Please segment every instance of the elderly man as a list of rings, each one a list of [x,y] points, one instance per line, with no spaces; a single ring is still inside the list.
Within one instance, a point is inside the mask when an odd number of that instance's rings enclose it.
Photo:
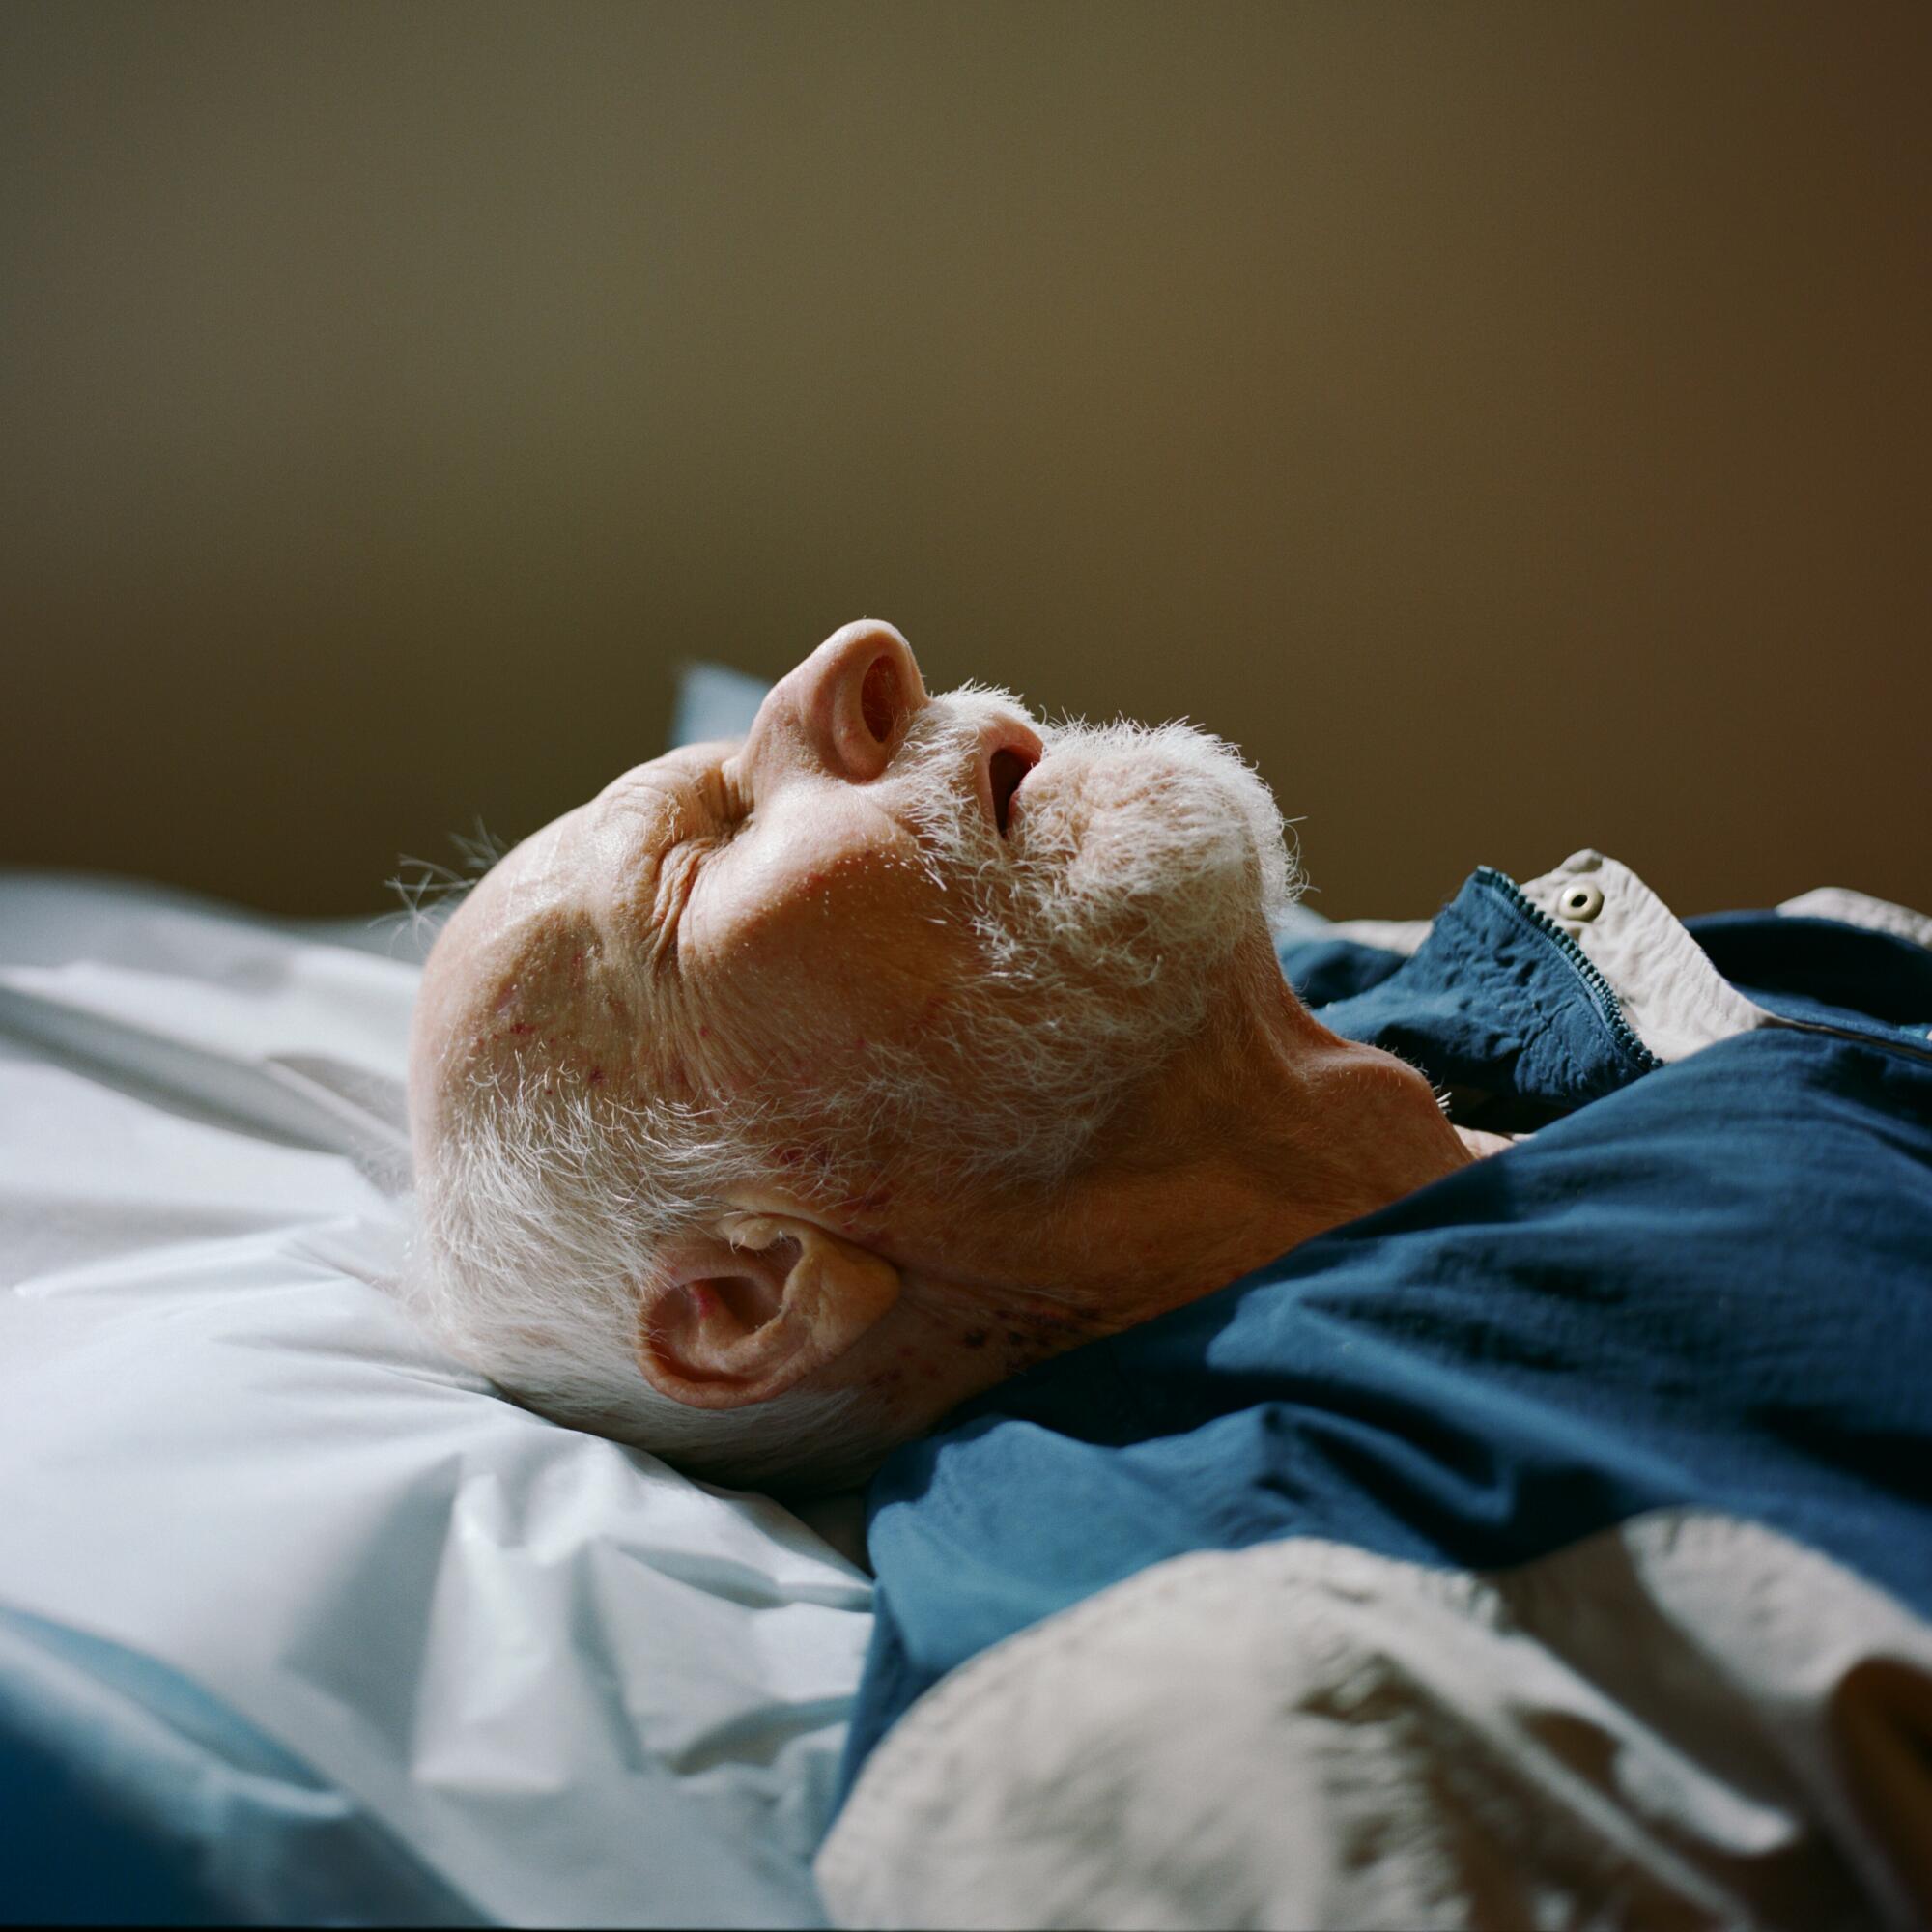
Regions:
[[[899,634],[863,622],[840,630],[770,693],[745,741],[696,746],[640,767],[508,856],[449,922],[425,976],[411,1073],[423,1233],[413,1293],[449,1343],[526,1402],[726,1479],[809,1491],[867,1476],[878,1619],[819,1883],[838,1919],[865,1923],[1923,1922],[1932,1906],[1932,921],[1846,892],[1681,924],[1626,867],[1586,851],[1526,887],[1481,868],[1432,923],[1334,928],[1277,951],[1292,873],[1269,793],[1225,744],[1183,726],[1043,727],[1002,692],[928,693]]]
[[[1042,729],[1008,694],[975,688],[932,697],[897,631],[863,621],[839,630],[771,692],[745,742],[694,746],[637,768],[505,858],[455,915],[433,952],[419,1009],[411,1079],[427,1242],[419,1283],[433,1318],[462,1351],[529,1402],[728,1480],[819,1486],[850,1481],[961,1401],[1068,1344],[1135,1324],[1470,1161],[1494,1140],[1449,1125],[1428,1080],[1406,1062],[1318,1025],[1282,979],[1267,923],[1291,890],[1280,816],[1264,784],[1228,746],[1186,726]]]

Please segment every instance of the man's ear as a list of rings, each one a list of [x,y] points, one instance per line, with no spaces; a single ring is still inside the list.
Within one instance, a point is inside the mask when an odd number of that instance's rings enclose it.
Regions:
[[[800,1218],[734,1213],[713,1231],[699,1231],[669,1243],[640,1299],[638,1351],[640,1372],[658,1392],[696,1408],[726,1408],[767,1401],[794,1387],[844,1353],[896,1302],[899,1271],[883,1258]]]

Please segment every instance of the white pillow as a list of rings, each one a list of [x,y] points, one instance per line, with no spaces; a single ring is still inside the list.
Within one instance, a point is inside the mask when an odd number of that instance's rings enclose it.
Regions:
[[[772,1501],[696,1486],[653,1460],[523,1412],[428,1346],[385,1296],[406,1230],[403,1044],[416,972],[403,932],[393,957],[326,935],[139,887],[0,875],[0,1590],[13,1628],[72,1634],[59,1668],[86,1679],[89,1656],[131,1655],[207,1693],[240,1738],[263,1735],[312,1774],[315,1819],[369,1818],[404,1851],[344,1861],[340,1831],[293,1829],[287,1807],[207,1798],[247,1784],[247,1751],[206,1718],[185,1725],[134,1670],[38,1707],[75,1712],[71,1748],[124,1780],[128,1805],[193,1836],[224,1903],[244,1919],[421,1918],[442,1894],[483,1917],[526,1924],[822,1923],[810,1874],[870,1625],[868,1578],[817,1533]]]

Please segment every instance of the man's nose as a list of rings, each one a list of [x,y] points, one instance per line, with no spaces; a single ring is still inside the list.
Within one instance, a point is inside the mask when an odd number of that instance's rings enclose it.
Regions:
[[[752,746],[779,734],[793,736],[806,754],[827,771],[855,782],[867,782],[883,774],[910,718],[929,700],[912,650],[895,627],[875,620],[858,620],[837,631],[768,693],[753,733]]]

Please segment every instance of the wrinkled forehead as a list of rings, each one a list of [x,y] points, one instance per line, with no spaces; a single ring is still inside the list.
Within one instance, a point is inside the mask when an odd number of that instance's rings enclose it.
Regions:
[[[588,808],[580,808],[525,840],[482,878],[448,921],[429,954],[412,1015],[410,1073],[411,1112],[419,1134],[440,1115],[452,1089],[501,1052],[557,1023],[572,993],[582,985],[595,940],[592,895],[595,851]]]
[[[426,963],[412,1026],[411,1110],[419,1122],[474,1076],[509,1060],[540,1057],[538,1049],[567,1061],[581,1042],[602,1046],[600,1030],[617,1033],[663,1016],[637,1010],[645,992],[632,974],[610,972],[611,956],[626,957],[639,908],[630,902],[632,889],[652,879],[648,859],[677,830],[693,765],[722,749],[716,744],[682,749],[628,770],[591,800],[524,840],[485,874],[446,923]]]

